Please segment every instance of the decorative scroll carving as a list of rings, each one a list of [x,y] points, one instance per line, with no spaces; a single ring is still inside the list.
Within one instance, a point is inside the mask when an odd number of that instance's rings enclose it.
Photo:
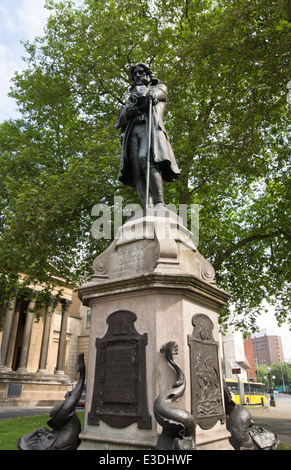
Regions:
[[[208,316],[203,314],[197,314],[193,316],[192,321],[194,328],[191,336],[188,336],[188,342],[190,349],[191,383],[192,409],[192,413],[197,423],[204,429],[211,429],[219,419],[224,420],[225,418],[223,406],[221,385],[218,352],[218,344],[214,339],[212,333],[214,325]]]
[[[201,271],[201,278],[208,282],[215,282],[215,272],[214,268],[210,265],[209,264],[207,265],[202,266]]]
[[[107,318],[108,330],[105,336],[101,339],[97,338],[96,343],[97,352],[94,389],[91,410],[88,416],[88,423],[96,425],[101,420],[113,427],[123,428],[136,421],[140,429],[151,429],[151,418],[148,412],[147,399],[146,372],[145,347],[147,343],[147,334],[140,335],[136,330],[134,324],[137,317],[132,311],[118,311],[113,313]]]

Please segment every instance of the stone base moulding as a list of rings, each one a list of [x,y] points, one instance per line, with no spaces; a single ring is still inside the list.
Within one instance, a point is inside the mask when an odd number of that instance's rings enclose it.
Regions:
[[[65,375],[61,380],[54,375],[44,374],[45,375],[30,373],[7,372],[0,374],[0,406],[53,406],[63,401],[65,395],[67,391],[71,391],[72,387],[71,380]]]

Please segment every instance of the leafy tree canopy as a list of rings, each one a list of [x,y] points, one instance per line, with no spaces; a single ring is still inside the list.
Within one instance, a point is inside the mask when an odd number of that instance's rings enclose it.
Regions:
[[[121,195],[125,203],[138,201],[133,191],[120,185],[118,178],[120,151],[120,136],[114,127],[118,110],[127,98],[130,81],[129,70],[134,63],[143,62],[150,64],[157,77],[168,85],[169,92],[166,125],[181,172],[180,180],[165,187],[167,203],[200,204],[199,250],[215,267],[219,286],[230,292],[238,326],[250,332],[254,329],[256,316],[263,311],[265,302],[275,305],[278,323],[289,321],[290,255],[290,145],[288,134],[287,84],[290,79],[290,42],[291,9],[289,0],[156,0],[152,1],[84,0],[81,6],[67,0],[61,1],[47,0],[46,7],[51,10],[44,36],[25,44],[27,68],[14,76],[11,96],[15,98],[22,113],[22,120],[3,122],[0,127],[0,170],[2,184],[0,190],[0,286],[2,296],[7,297],[17,286],[17,273],[24,272],[41,282],[47,282],[52,274],[61,273],[69,282],[78,283],[90,270],[93,258],[106,247],[107,240],[94,240],[90,234],[92,222],[91,209],[97,203],[113,204],[114,196]],[[221,321],[227,321],[231,307],[221,311]]]

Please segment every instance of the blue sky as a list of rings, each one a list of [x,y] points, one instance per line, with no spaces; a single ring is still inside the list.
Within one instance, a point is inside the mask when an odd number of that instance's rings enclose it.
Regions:
[[[21,58],[25,53],[24,47],[20,42],[28,40],[32,42],[36,36],[42,36],[44,28],[49,11],[44,8],[45,0],[0,0],[0,121],[19,117],[15,101],[7,96],[12,85],[11,80],[15,71],[20,71],[24,69],[26,65]],[[278,333],[282,338],[284,352],[286,357],[291,357],[291,334],[286,325],[278,329]],[[258,323],[261,328],[272,327],[277,326],[271,311],[268,315],[264,315],[258,319]]]
[[[37,36],[41,36],[49,13],[44,7],[45,0],[0,0],[0,122],[7,119],[19,116],[16,111],[17,107],[13,99],[7,96],[11,86],[11,79],[16,71],[20,71],[26,66],[21,57],[25,52],[24,48],[20,41],[32,41]]]

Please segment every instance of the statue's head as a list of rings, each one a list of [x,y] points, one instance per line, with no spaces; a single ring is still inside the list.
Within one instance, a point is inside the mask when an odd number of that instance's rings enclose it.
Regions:
[[[62,428],[59,430],[50,430],[46,428],[40,428],[32,433],[23,436],[19,438],[17,442],[17,446],[19,450],[43,450],[41,451],[50,450],[76,450],[80,442],[78,435],[81,429],[77,433],[73,430],[71,430],[67,427],[68,428]]]
[[[246,408],[240,405],[239,404],[231,413],[227,421],[227,428],[231,434],[230,442],[235,450],[271,450],[276,449],[278,442],[278,436],[266,430],[260,426],[256,426],[252,420],[250,411]]]
[[[80,398],[82,392],[85,379],[85,370],[84,355],[82,352],[77,358],[75,371],[80,373],[80,377],[77,385],[72,391],[68,391],[65,396],[65,400],[53,408],[50,413],[50,418],[46,423],[53,429],[40,428],[32,433],[20,437],[17,442],[17,446],[19,450],[76,450],[80,443],[79,435],[81,431],[81,424],[79,419],[75,412],[75,408]]]
[[[276,435],[260,426],[256,425],[254,425],[250,431],[250,435],[252,439],[254,446],[255,450],[275,450],[279,443],[279,439],[278,435]]]
[[[56,433],[45,428],[40,428],[32,433],[26,435],[19,438],[17,442],[17,446],[19,450],[55,450],[55,446],[58,436]]]
[[[132,66],[130,71],[131,75],[132,82],[132,86],[140,85],[144,85],[149,86],[147,85],[152,84],[153,85],[158,83],[158,81],[151,70],[146,64],[142,63],[139,63],[133,66]]]

